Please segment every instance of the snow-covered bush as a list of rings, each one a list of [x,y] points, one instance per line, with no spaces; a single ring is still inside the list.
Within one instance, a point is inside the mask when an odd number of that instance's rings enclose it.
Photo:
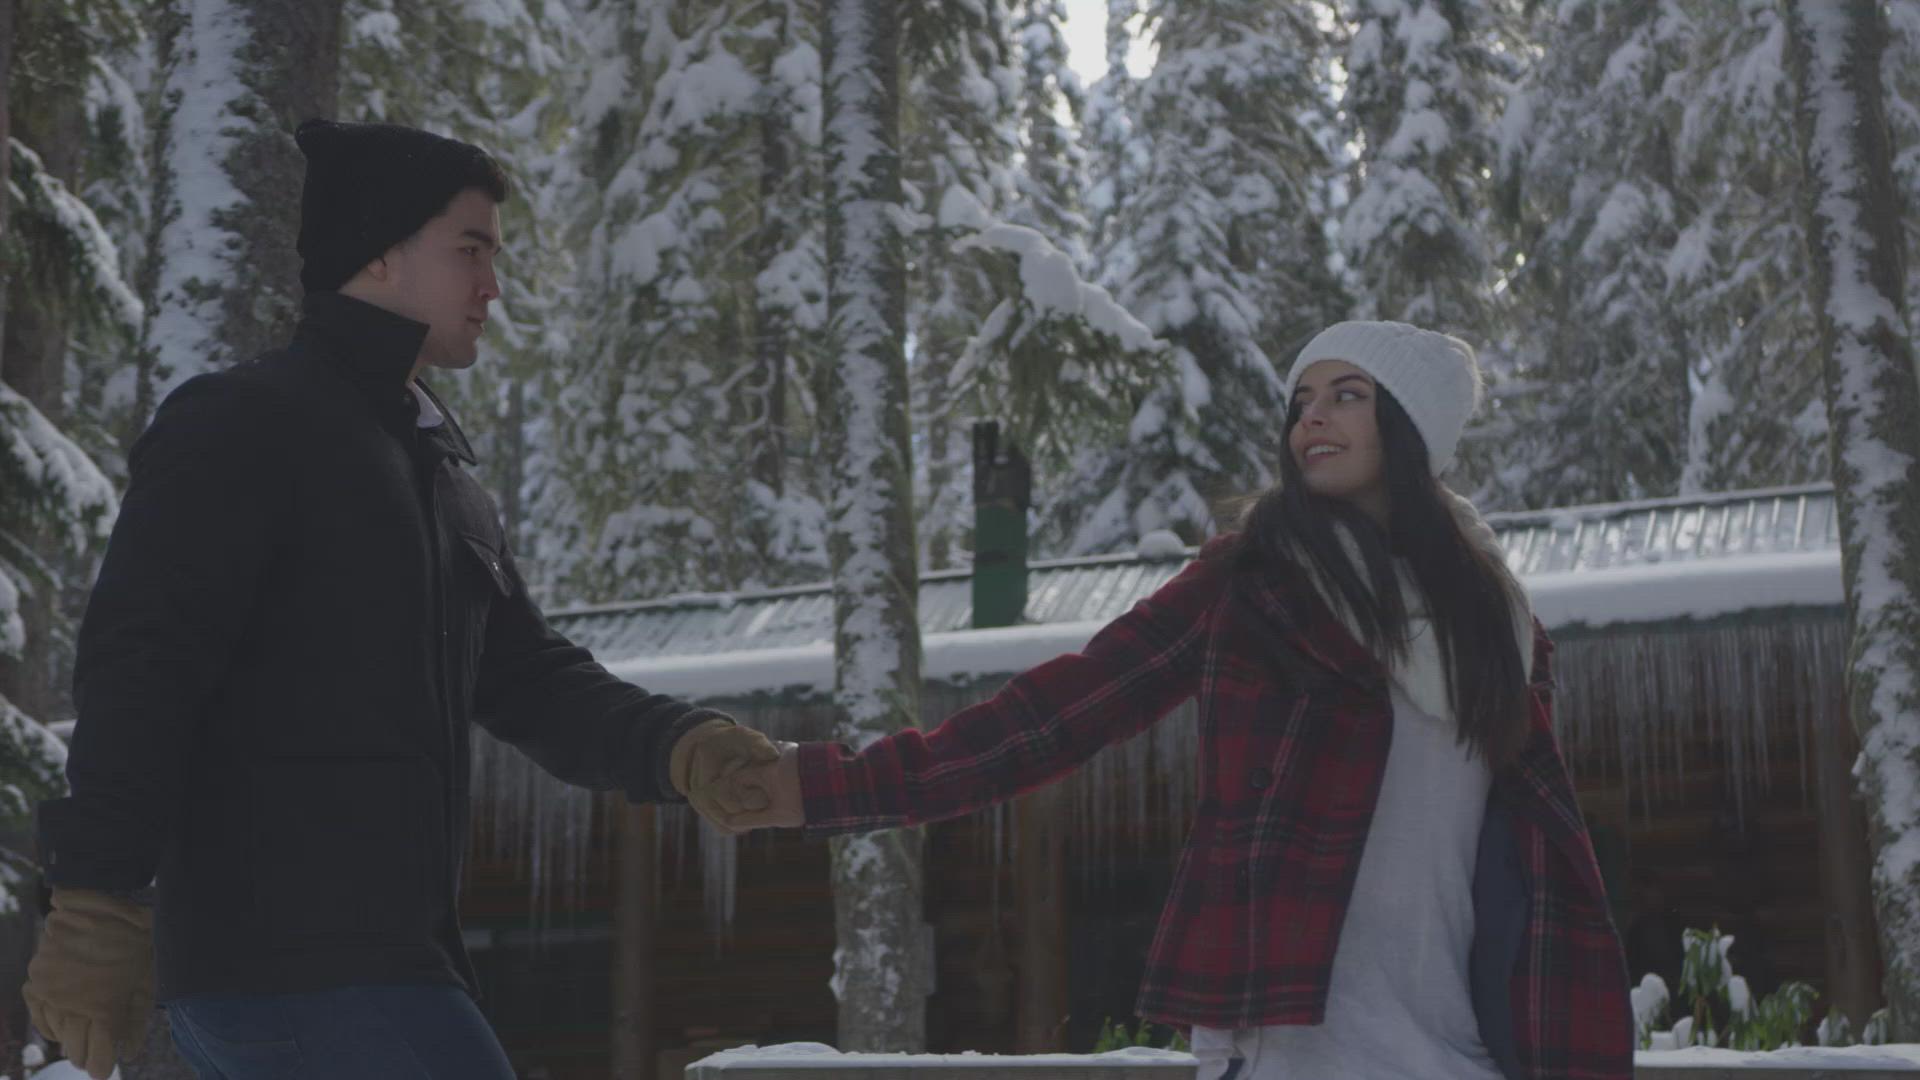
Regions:
[[[1798,1045],[1799,1034],[1811,1018],[1816,994],[1811,985],[1796,981],[1783,983],[1775,992],[1756,1001],[1745,979],[1734,973],[1729,956],[1735,938],[1714,930],[1683,930],[1683,963],[1677,1000],[1673,999],[1660,976],[1648,973],[1630,993],[1638,1044],[1643,1049],[1675,1049],[1693,1045],[1718,1046],[1741,1050],[1769,1050]],[[1829,1016],[1821,1025],[1821,1041],[1825,1045],[1828,1032],[1844,1033],[1846,1021]],[[1658,1030],[1671,1005],[1684,1010],[1667,1031]]]
[[[1856,1045],[1885,1045],[1888,1040],[1888,1012],[1885,1007],[1873,1012],[1863,1027],[1860,1038],[1856,1040],[1847,1017],[1836,1009],[1830,1009],[1826,1017],[1821,1021],[1816,1030],[1817,1043],[1822,1046],[1841,1047]]]

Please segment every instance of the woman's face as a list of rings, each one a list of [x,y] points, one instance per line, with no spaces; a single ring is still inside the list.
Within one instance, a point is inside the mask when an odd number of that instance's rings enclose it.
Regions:
[[[1376,383],[1361,370],[1341,360],[1328,360],[1313,364],[1302,373],[1293,391],[1293,406],[1299,414],[1289,433],[1288,448],[1310,491],[1319,496],[1352,502],[1384,523],[1387,506],[1383,454],[1376,417]]]

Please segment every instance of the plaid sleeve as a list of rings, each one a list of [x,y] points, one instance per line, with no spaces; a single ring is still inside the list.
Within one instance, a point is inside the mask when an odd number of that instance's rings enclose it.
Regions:
[[[838,743],[804,743],[798,754],[808,833],[817,835],[898,827],[955,817],[1002,801],[1065,776],[1103,747],[1139,733],[1195,692],[1208,615],[1227,579],[1224,537],[1211,542],[1181,574],[1095,634],[1082,652],[1063,655],[1017,676],[991,699],[956,713],[929,732],[908,727],[857,751]]]

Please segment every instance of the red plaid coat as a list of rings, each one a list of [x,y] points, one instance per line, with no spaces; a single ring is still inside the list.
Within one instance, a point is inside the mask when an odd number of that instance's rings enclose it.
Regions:
[[[1391,718],[1385,669],[1341,624],[1296,567],[1235,571],[1223,536],[1166,586],[1102,629],[1080,653],[1060,656],[1015,678],[992,699],[959,712],[929,732],[905,729],[858,752],[831,742],[802,745],[799,762],[809,832],[823,834],[913,825],[962,815],[1060,779],[1104,746],[1133,737],[1190,696],[1199,702],[1199,804],[1147,963],[1136,1011],[1151,1021],[1222,1028],[1319,1023],[1324,1015],[1334,953],[1386,762]],[[1551,729],[1550,640],[1537,628],[1532,672],[1533,734],[1519,761],[1496,772],[1489,800],[1512,819],[1528,903],[1508,988],[1514,1049],[1523,1075],[1534,1080],[1623,1080],[1632,1076],[1632,1033],[1625,966],[1592,848]]]

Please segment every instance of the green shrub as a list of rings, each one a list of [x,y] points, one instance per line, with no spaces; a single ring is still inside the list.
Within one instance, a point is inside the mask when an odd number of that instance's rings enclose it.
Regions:
[[[1130,1031],[1124,1021],[1116,1025],[1109,1016],[1104,1019],[1092,1052],[1101,1053],[1132,1047],[1155,1045],[1155,1027],[1142,1020]],[[1183,1052],[1189,1050],[1188,1041],[1175,1029],[1170,1034],[1170,1038],[1164,1045],[1164,1049]]]

